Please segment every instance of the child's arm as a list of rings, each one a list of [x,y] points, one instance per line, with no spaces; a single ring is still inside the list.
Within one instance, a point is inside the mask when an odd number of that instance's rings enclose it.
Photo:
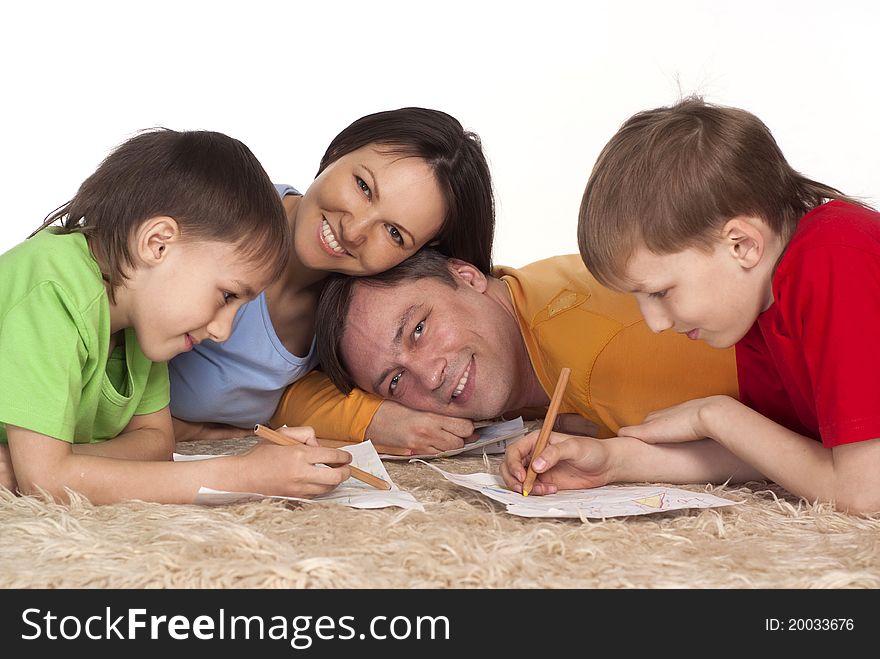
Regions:
[[[312,426],[320,437],[361,441],[368,438],[383,444],[410,448],[420,453],[431,453],[460,447],[475,433],[472,420],[445,416],[414,410],[357,389],[346,396],[336,388],[323,372],[315,370],[291,385],[286,390],[270,423],[273,426]]]
[[[629,434],[649,443],[688,441],[698,438],[709,437],[789,491],[810,501],[834,502],[839,509],[854,513],[874,513],[880,510],[880,438],[829,448],[819,442],[783,427],[732,398],[724,396],[714,396],[693,401],[653,413],[641,425],[620,429],[621,433]]]
[[[174,439],[169,408],[167,407],[154,413],[134,416],[122,433],[112,440],[86,444],[72,444],[72,451],[77,454],[150,461],[171,460],[174,448]]]
[[[121,434],[112,441],[97,442],[92,444],[72,444],[72,451],[77,454],[144,460],[172,460],[173,438],[169,436],[170,416],[167,408],[151,414],[135,416]],[[0,446],[0,485],[12,491],[17,487],[12,461],[8,445],[4,444]]]
[[[93,503],[100,504],[135,499],[165,503],[191,503],[201,485],[221,490],[253,492],[269,495],[311,497],[330,491],[350,476],[350,453],[318,446],[311,429],[285,429],[285,433],[308,443],[291,447],[260,443],[245,454],[199,461],[172,462],[125,459],[75,453],[69,443],[19,427],[6,425],[12,462],[20,490],[25,494],[34,494],[41,488],[58,500],[67,500],[66,488],[82,493]],[[328,468],[321,464],[342,466]]]
[[[553,493],[559,490],[591,488],[618,482],[657,482],[678,484],[740,482],[763,480],[764,476],[719,445],[709,440],[680,444],[650,445],[631,437],[624,436],[602,439],[551,433],[548,444],[533,465],[538,477],[531,493],[540,495]],[[507,486],[515,491],[521,491],[531,453],[539,433],[534,432],[508,447],[501,467],[501,474]]]

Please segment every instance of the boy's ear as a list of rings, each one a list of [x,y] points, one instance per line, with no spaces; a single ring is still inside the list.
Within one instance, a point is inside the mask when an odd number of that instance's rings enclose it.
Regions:
[[[737,216],[729,221],[723,226],[722,237],[731,256],[745,269],[751,269],[760,263],[766,250],[766,237],[761,229],[764,224],[759,218]]]
[[[488,281],[486,277],[478,268],[467,262],[454,258],[449,258],[448,261],[450,269],[457,278],[478,292],[482,293],[486,291],[488,287]]]
[[[137,255],[142,262],[147,265],[154,265],[160,263],[166,258],[168,246],[180,239],[180,231],[178,223],[172,217],[162,216],[150,218],[142,223],[136,233],[136,245]]]

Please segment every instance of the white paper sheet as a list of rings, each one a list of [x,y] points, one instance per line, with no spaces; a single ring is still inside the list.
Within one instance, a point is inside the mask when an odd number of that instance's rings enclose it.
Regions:
[[[384,454],[379,455],[384,460],[397,460],[430,459],[446,457],[457,455],[475,455],[504,453],[506,447],[528,433],[528,429],[524,425],[522,417],[517,417],[516,419],[487,425],[479,428],[480,438],[474,442],[467,444],[460,448],[447,450],[440,453],[404,456]]]
[[[352,465],[391,483],[391,490],[382,491],[351,477],[330,493],[309,499],[258,494],[260,493],[218,491],[204,487],[200,488],[194,503],[204,505],[220,505],[268,498],[307,502],[329,502],[356,508],[369,509],[393,506],[424,511],[424,507],[409,493],[399,489],[391,479],[371,442],[367,441],[341,448],[352,454]],[[174,461],[209,459],[223,456],[211,455],[186,455],[174,453]]]
[[[478,492],[487,497],[505,504],[509,514],[525,517],[565,518],[604,518],[634,515],[641,515],[680,509],[721,507],[736,504],[736,502],[709,494],[662,486],[635,486],[613,485],[593,489],[567,490],[551,495],[525,497],[506,488],[500,476],[484,473],[477,473],[465,475],[446,472],[422,460],[416,460],[435,470],[452,483]]]

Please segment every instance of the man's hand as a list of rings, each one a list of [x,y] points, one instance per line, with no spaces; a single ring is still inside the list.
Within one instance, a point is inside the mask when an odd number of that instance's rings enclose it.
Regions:
[[[366,438],[372,439],[381,444],[410,448],[417,454],[430,454],[463,447],[465,443],[478,439],[478,435],[474,433],[474,425],[471,420],[440,415],[411,409],[392,401],[384,401],[377,410],[366,432]]]

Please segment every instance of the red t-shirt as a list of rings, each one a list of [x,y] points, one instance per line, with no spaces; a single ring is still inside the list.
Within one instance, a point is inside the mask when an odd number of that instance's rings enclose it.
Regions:
[[[741,402],[790,429],[820,440],[826,448],[880,437],[880,213],[840,201],[834,201],[821,205],[803,217],[778,266],[772,281],[774,301],[736,346],[737,365]]]

